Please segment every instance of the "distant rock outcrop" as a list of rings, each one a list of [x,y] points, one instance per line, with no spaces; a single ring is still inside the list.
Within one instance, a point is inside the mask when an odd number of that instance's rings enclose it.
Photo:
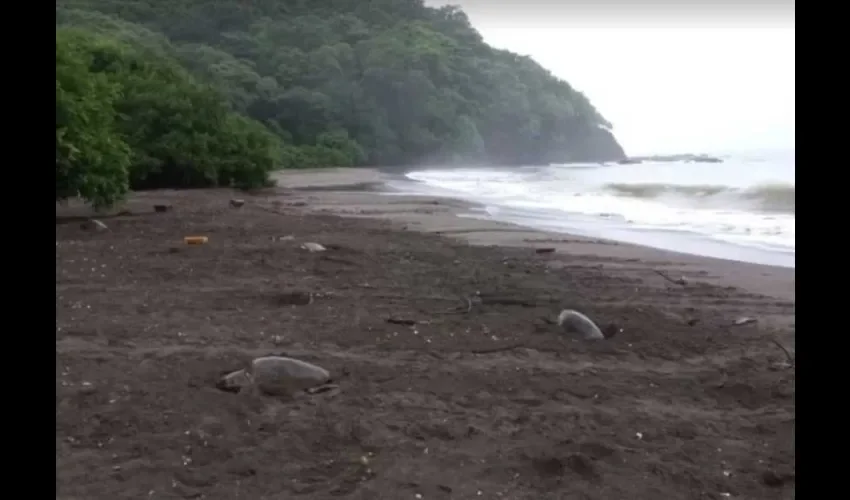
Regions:
[[[724,161],[720,158],[703,154],[675,154],[673,155],[659,155],[641,156],[629,157],[621,160],[617,163],[625,165],[628,164],[639,164],[645,162],[683,162],[706,163],[721,163]]]

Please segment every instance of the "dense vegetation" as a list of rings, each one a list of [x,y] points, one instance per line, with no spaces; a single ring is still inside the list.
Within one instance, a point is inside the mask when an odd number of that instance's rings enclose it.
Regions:
[[[220,185],[255,186],[265,183],[271,169],[322,166],[393,165],[464,162],[509,164],[615,160],[625,156],[610,132],[610,125],[584,96],[528,58],[487,46],[459,8],[428,8],[419,0],[226,0],[57,0],[57,199],[77,193],[105,205],[129,188]]]
[[[193,187],[223,185],[253,187],[266,184],[269,172],[278,164],[280,153],[277,138],[258,123],[229,110],[226,104],[213,89],[197,84],[181,66],[164,59],[151,57],[124,44],[98,36],[72,30],[59,30],[56,36],[56,197],[62,199],[78,194],[97,205],[109,205],[124,194],[128,188],[165,187]]]

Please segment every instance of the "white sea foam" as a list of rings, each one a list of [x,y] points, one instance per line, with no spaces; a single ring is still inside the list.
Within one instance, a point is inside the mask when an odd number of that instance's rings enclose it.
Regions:
[[[543,167],[483,168],[434,168],[410,172],[406,176],[411,182],[394,184],[398,190],[455,197],[482,203],[485,207],[485,216],[551,230],[598,236],[688,252],[793,267],[795,250],[795,174],[794,155],[729,156],[721,163],[653,162],[627,165],[572,164]]]

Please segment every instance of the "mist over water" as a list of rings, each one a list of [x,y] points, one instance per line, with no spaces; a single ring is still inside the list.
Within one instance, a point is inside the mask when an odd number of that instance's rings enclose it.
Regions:
[[[613,133],[628,154],[722,153],[723,163],[658,162],[627,165],[572,164],[543,167],[420,169],[394,185],[398,190],[449,196],[480,202],[483,208],[469,216],[493,218],[543,229],[610,239],[707,256],[790,267],[795,267],[795,5],[793,1],[688,3],[660,2],[649,5],[617,1],[496,3],[479,0],[426,0],[431,4],[460,4],[487,43],[530,57],[587,95],[594,106],[614,125]]]
[[[617,240],[701,255],[790,267],[795,266],[795,160],[793,152],[726,155],[723,163],[655,162],[628,165],[572,164],[541,167],[424,169],[407,173],[407,180],[393,183],[396,190],[454,197],[482,203],[483,209],[469,216],[492,218],[543,229]]]

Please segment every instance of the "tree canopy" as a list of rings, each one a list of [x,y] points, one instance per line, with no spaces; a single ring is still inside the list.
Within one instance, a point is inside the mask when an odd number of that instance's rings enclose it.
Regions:
[[[211,186],[258,187],[268,184],[268,175],[281,161],[280,140],[260,124],[229,109],[226,103],[212,87],[199,84],[177,63],[119,41],[86,31],[63,29],[56,32],[56,200],[78,195],[98,206],[107,206],[121,198],[128,189],[167,187],[206,187]]]
[[[583,94],[527,57],[487,46],[459,7],[426,8],[422,0],[184,0],[169,2],[149,0],[57,0],[57,198],[76,191],[92,199],[109,190],[110,172],[126,171],[126,180],[115,183],[114,189],[166,186],[253,185],[265,183],[270,169],[324,166],[407,165],[461,162],[511,164],[616,160],[625,157],[607,122]]]

